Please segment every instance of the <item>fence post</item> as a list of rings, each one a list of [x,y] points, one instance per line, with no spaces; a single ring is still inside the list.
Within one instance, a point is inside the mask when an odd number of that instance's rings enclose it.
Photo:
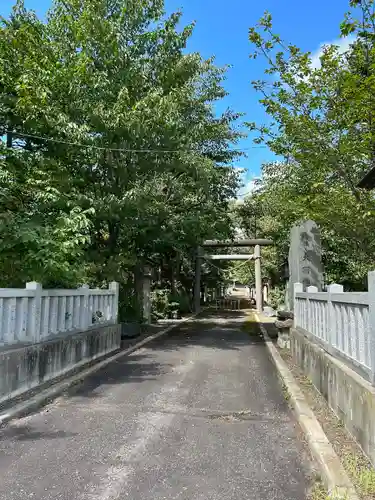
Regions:
[[[315,333],[312,327],[313,316],[310,303],[310,299],[308,295],[307,298],[307,331],[311,333]],[[308,294],[310,294],[318,292],[318,288],[315,286],[308,286],[306,290]]]
[[[31,308],[30,331],[31,337],[34,344],[40,342],[41,315],[42,288],[42,285],[39,283],[34,281],[26,283],[26,290],[34,290],[34,295],[31,300],[32,301]]]
[[[368,333],[370,342],[371,368],[371,380],[374,385],[375,381],[375,271],[368,272],[368,291],[369,313],[369,329]]]
[[[88,329],[91,324],[90,312],[89,307],[89,285],[85,284],[84,284],[79,288],[84,292],[83,295],[83,305],[80,310],[80,320],[79,318],[80,329],[84,331]]]
[[[114,281],[109,284],[109,289],[113,291],[114,291],[114,295],[112,303],[112,318],[111,318],[114,323],[118,323],[118,314],[119,294],[119,283]]]
[[[302,326],[300,323],[301,318],[301,314],[300,307],[297,307],[296,294],[298,293],[302,293],[303,291],[303,284],[298,282],[295,282],[293,288],[293,295],[294,315],[294,327],[298,326]],[[298,322],[297,320],[298,317]]]
[[[261,262],[261,249],[260,245],[255,245],[254,249],[255,265],[255,275],[256,297],[256,305],[258,313],[263,313],[263,289],[262,285]]]
[[[344,291],[343,286],[335,283],[327,286],[327,318],[325,319],[326,323],[326,340],[331,346],[338,347],[338,330],[337,325],[334,308],[331,298],[331,294],[336,293],[343,293]]]

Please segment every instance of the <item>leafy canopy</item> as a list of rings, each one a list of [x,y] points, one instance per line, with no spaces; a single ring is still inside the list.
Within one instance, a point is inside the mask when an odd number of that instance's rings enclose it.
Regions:
[[[216,67],[213,59],[205,60],[198,54],[185,51],[194,26],[179,27],[181,12],[165,16],[163,0],[56,0],[44,23],[18,0],[8,21],[2,18],[0,32],[0,136],[7,135],[7,141],[0,142],[0,230],[2,235],[0,247],[0,269],[4,286],[18,285],[31,279],[62,286],[86,281],[103,282],[115,279],[125,284],[134,266],[151,259],[155,263],[177,252],[191,260],[192,249],[205,238],[231,235],[228,201],[238,188],[238,178],[231,164],[238,153],[229,148],[241,135],[235,124],[239,115],[229,110],[218,116],[213,105],[226,95],[222,85],[226,69]]]
[[[342,54],[337,46],[329,45],[323,48],[318,67],[312,64],[311,56],[292,44],[284,42],[274,31],[272,16],[268,12],[249,32],[249,38],[254,48],[252,58],[263,57],[267,65],[264,79],[254,81],[253,85],[261,95],[260,101],[271,119],[265,125],[248,123],[251,131],[257,133],[256,142],[266,144],[282,160],[263,166],[263,188],[245,203],[241,213],[252,213],[254,205],[265,213],[260,220],[261,227],[269,216],[273,221],[273,228],[263,229],[264,234],[276,238],[280,252],[286,254],[289,229],[292,224],[306,218],[314,219],[322,228],[327,281],[340,281],[354,288],[362,286],[365,274],[372,265],[374,250],[375,209],[373,196],[357,188],[358,181],[375,163],[375,131],[374,127],[375,109],[375,43],[375,31],[374,2],[369,0],[351,0],[352,12],[348,13],[340,27],[342,36],[352,35],[353,42],[347,52]]]

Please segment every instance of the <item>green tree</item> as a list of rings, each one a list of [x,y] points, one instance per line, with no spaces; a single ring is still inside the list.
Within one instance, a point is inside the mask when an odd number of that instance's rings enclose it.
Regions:
[[[229,147],[241,137],[234,124],[240,115],[229,110],[217,117],[214,104],[226,95],[222,85],[226,69],[216,67],[213,59],[205,60],[198,54],[184,51],[194,26],[178,29],[181,16],[178,12],[166,17],[162,0],[56,0],[44,24],[18,0],[10,20],[2,20],[0,48],[0,120],[3,134],[8,133],[8,142],[2,145],[1,175],[3,231],[10,227],[6,249],[0,253],[1,264],[5,269],[12,253],[20,268],[3,276],[6,286],[24,279],[38,279],[45,283],[73,284],[84,281],[105,282],[116,279],[125,285],[139,267],[150,260],[156,264],[180,254],[180,262],[191,261],[192,249],[204,239],[232,233],[227,204],[238,188],[238,177],[230,164],[238,154]],[[45,255],[51,256],[48,271],[44,263]],[[55,220],[60,228],[56,234]]]
[[[360,190],[356,187],[362,175],[372,166],[374,155],[374,60],[374,17],[369,0],[352,0],[349,5],[360,9],[362,21],[355,20],[348,13],[341,27],[342,36],[352,34],[355,41],[346,53],[340,54],[338,47],[328,46],[323,49],[319,67],[312,67],[310,53],[305,53],[293,44],[287,44],[273,31],[272,16],[267,12],[256,27],[250,29],[249,37],[254,47],[253,57],[265,57],[267,64],[266,75],[272,75],[271,79],[253,81],[254,86],[262,95],[261,101],[270,117],[268,125],[249,124],[250,130],[259,132],[255,142],[265,142],[283,161],[264,166],[264,185],[259,197],[274,220],[281,247],[285,251],[288,232],[292,224],[306,218],[313,218],[322,228],[327,281],[339,281],[354,288],[362,286],[366,271],[371,268],[375,248],[372,233],[375,228],[375,208],[373,196]],[[252,210],[248,202],[247,209]]]

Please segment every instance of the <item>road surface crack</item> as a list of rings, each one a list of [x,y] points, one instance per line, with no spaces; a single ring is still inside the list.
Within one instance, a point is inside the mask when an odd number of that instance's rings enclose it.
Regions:
[[[274,421],[276,418],[265,415],[255,413],[250,410],[245,410],[230,412],[217,412],[213,413],[212,410],[206,409],[197,409],[193,410],[185,409],[178,409],[174,408],[168,409],[149,408],[145,413],[156,413],[173,415],[193,418],[207,420],[216,420],[229,423],[236,422],[247,422],[245,421],[259,422]]]

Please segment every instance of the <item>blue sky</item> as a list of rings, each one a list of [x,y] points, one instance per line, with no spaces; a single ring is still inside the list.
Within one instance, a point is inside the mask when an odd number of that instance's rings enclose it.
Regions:
[[[233,65],[228,73],[225,85],[229,95],[217,109],[222,110],[227,107],[246,113],[244,120],[260,122],[264,122],[266,118],[261,106],[258,102],[259,96],[251,87],[250,81],[263,77],[263,62],[259,59],[253,61],[248,58],[251,48],[248,38],[248,29],[256,23],[266,9],[273,14],[275,31],[286,40],[314,53],[318,51],[321,44],[337,40],[339,33],[339,25],[348,9],[348,0],[319,0],[304,2],[300,0],[233,0],[229,2],[225,0],[166,0],[166,7],[169,12],[179,9],[183,10],[185,24],[195,20],[197,25],[189,46],[190,51],[198,51],[205,57],[216,56],[217,65]],[[248,156],[235,164],[247,170],[243,181],[248,185],[243,188],[243,193],[251,188],[251,179],[259,175],[261,164],[272,159],[272,153],[265,149],[252,149],[247,152]],[[51,0],[25,0],[26,6],[35,10],[42,16],[51,4]],[[13,0],[0,0],[0,15],[7,16],[14,2]],[[252,137],[241,141],[239,148],[248,148],[253,146]]]

